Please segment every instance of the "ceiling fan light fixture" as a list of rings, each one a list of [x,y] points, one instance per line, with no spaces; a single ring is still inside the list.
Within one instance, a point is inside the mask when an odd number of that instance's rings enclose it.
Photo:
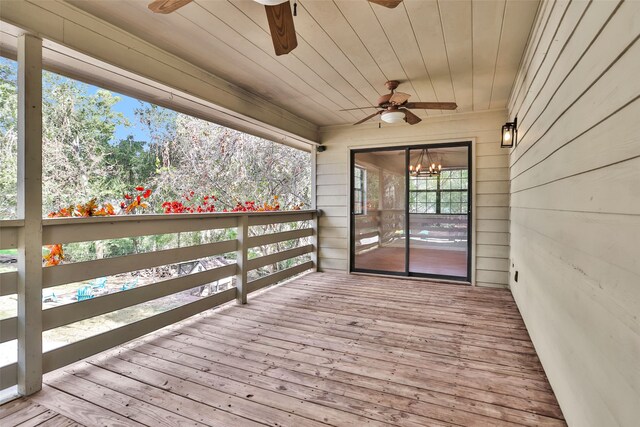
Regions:
[[[263,5],[268,6],[275,6],[284,3],[290,0],[254,0],[257,2]]]
[[[405,119],[405,113],[402,111],[397,110],[393,111],[387,111],[382,113],[381,118],[384,122],[392,124],[392,123],[396,123],[403,122]]]

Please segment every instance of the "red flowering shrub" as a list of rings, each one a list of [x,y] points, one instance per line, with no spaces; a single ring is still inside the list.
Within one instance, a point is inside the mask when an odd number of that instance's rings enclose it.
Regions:
[[[84,217],[107,216],[117,215],[114,208],[110,203],[105,203],[101,206],[97,205],[96,197],[83,204],[71,205],[54,212],[48,214],[48,218],[71,217]],[[120,206],[123,213],[129,214],[137,210],[147,208],[148,204],[142,200],[147,199],[152,193],[152,189],[146,189],[141,186],[134,187],[138,194],[124,194],[125,201],[121,202]],[[45,267],[59,265],[64,259],[64,250],[61,244],[47,245],[46,248],[50,251],[43,256],[43,264]]]
[[[165,214],[186,213],[199,213],[216,212],[215,203],[218,200],[216,196],[212,195],[205,195],[198,204],[194,203],[198,200],[194,198],[195,192],[191,191],[188,193],[183,195],[182,198],[190,204],[186,204],[180,201],[166,201],[161,204]]]

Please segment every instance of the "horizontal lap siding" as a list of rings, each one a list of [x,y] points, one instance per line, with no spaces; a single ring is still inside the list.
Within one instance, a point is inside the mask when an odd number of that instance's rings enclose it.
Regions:
[[[476,247],[476,284],[483,286],[504,286],[508,285],[509,254],[509,155],[499,144],[499,130],[506,118],[504,111],[499,111],[430,118],[415,126],[406,125],[377,127],[369,125],[355,127],[325,128],[322,133],[322,141],[327,150],[317,154],[317,205],[323,212],[320,222],[319,266],[322,271],[338,270],[347,272],[349,253],[349,155],[350,149],[367,147],[401,145],[447,141],[462,141],[475,140],[476,187],[474,191],[477,204],[475,212],[477,236]]]
[[[640,41],[640,1],[572,2],[548,1],[543,7],[521,69],[510,103],[510,117],[518,116],[520,142],[510,155],[511,199],[511,257],[520,279],[509,284],[569,425],[592,426],[632,426],[640,419],[640,262],[640,191]]]

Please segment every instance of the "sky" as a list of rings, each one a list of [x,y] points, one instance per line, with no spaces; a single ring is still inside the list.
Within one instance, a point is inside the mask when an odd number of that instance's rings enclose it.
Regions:
[[[113,142],[117,142],[128,137],[129,135],[133,135],[134,140],[145,141],[150,141],[150,135],[147,129],[143,128],[139,123],[134,113],[135,109],[148,104],[142,101],[111,91],[115,95],[121,99],[113,106],[113,110],[122,113],[129,122],[130,122],[131,126],[119,125],[116,129]],[[95,94],[100,88],[92,85],[88,85],[90,94]]]
[[[150,135],[148,130],[143,128],[138,122],[134,113],[135,109],[148,104],[133,98],[111,91],[115,95],[119,97],[120,101],[114,105],[113,109],[118,112],[122,113],[132,126],[127,126],[121,125],[116,128],[115,134],[112,142],[117,142],[128,137],[132,134],[135,140],[150,141]],[[0,57],[0,65],[8,65],[14,69],[14,72],[17,72],[17,62],[6,58]],[[87,93],[91,95],[95,94],[100,88],[92,85],[85,85],[88,89]]]

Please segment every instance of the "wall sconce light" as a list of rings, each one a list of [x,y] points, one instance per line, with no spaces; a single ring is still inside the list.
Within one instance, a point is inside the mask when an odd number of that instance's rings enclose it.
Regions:
[[[505,123],[502,127],[501,138],[501,148],[510,148],[517,144],[517,116],[513,122],[509,122]]]

